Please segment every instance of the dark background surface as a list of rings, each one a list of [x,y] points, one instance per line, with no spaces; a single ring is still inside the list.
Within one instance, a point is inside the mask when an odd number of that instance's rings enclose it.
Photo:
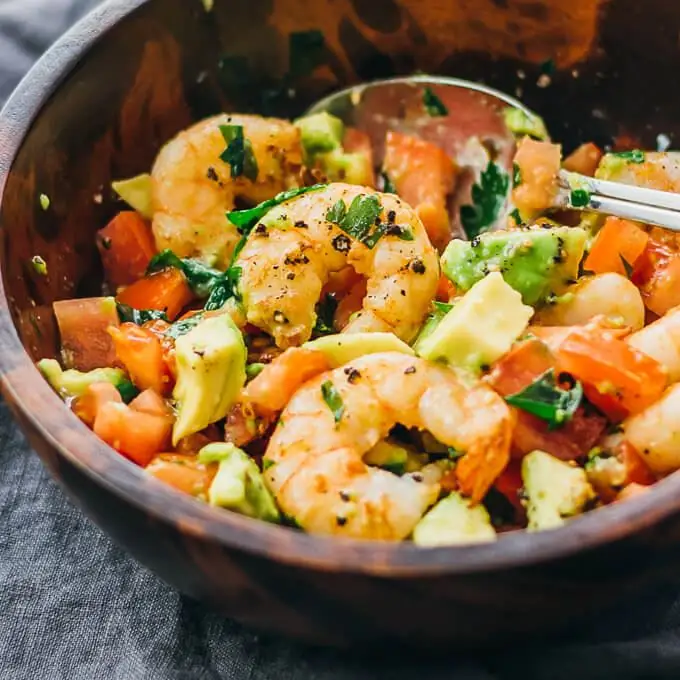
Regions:
[[[181,596],[125,554],[73,507],[49,477],[14,425],[4,404],[0,404],[0,680],[188,679],[291,679],[454,678],[480,680],[515,678],[548,680],[680,678],[680,602],[677,589],[662,585],[654,597],[644,602],[624,602],[618,611],[591,622],[558,645],[512,650],[475,659],[402,660],[395,657],[358,658],[350,653],[305,648],[282,640],[258,636]],[[0,0],[0,98],[3,102],[37,56],[98,0]]]

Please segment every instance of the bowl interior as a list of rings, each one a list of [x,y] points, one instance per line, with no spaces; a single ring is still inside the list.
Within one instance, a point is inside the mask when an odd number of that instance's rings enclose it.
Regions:
[[[321,96],[359,81],[423,71],[484,82],[516,96],[544,116],[553,136],[569,150],[582,141],[655,147],[657,135],[680,136],[680,92],[669,81],[680,65],[676,28],[680,25],[680,5],[662,0],[608,0],[572,0],[567,9],[562,1],[492,0],[476,3],[447,0],[337,0],[331,4],[308,0],[216,0],[210,12],[200,0],[112,0],[81,25],[80,32],[64,39],[20,88],[3,123],[15,138],[5,143],[6,168],[0,216],[0,263],[8,308],[21,341],[32,359],[56,356],[59,343],[50,304],[57,299],[100,294],[103,278],[93,235],[121,208],[110,190],[110,181],[148,171],[160,145],[192,121],[220,111],[252,111],[269,115],[296,116]],[[38,274],[30,263],[35,254],[47,262],[47,276]],[[59,64],[57,81],[49,59]]]

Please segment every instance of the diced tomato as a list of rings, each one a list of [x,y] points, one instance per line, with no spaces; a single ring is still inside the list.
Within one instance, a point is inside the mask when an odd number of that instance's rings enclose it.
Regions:
[[[155,457],[145,469],[158,479],[184,493],[194,496],[206,496],[217,468],[216,464],[205,465],[199,462],[195,456],[164,453]]]
[[[636,223],[616,217],[608,217],[598,235],[584,263],[584,268],[598,274],[608,272],[614,272],[627,276],[624,261],[633,267],[645,250],[649,237]]]
[[[166,402],[157,392],[152,389],[146,389],[130,402],[129,407],[140,412],[166,417],[173,418],[173,412]]]
[[[640,289],[646,307],[658,316],[663,316],[666,312],[680,304],[680,253],[673,252],[664,246],[650,240],[650,241],[634,272],[633,281]]]
[[[299,348],[289,348],[265,367],[261,373],[248,384],[243,393],[246,400],[260,407],[265,411],[280,410],[286,405],[297,388],[312,377],[325,371],[330,368],[326,355],[318,350]]]
[[[436,300],[444,302],[449,302],[456,294],[457,290],[455,285],[442,273],[439,280],[436,293]]]
[[[111,446],[140,466],[146,466],[156,454],[168,449],[172,428],[172,419],[135,410],[122,403],[106,402],[99,408],[94,422],[93,429],[98,436]]]
[[[667,383],[667,372],[659,362],[637,350],[629,344],[606,331],[598,331],[584,327],[574,329],[562,343],[557,353],[557,371],[569,373],[583,383],[586,395],[593,404],[613,420],[620,418],[623,410],[627,414],[637,413],[657,400],[661,395]]]
[[[520,492],[523,486],[523,481],[521,475],[521,461],[517,460],[511,460],[509,464],[497,479],[494,485],[495,489],[504,495],[521,517],[526,513],[520,499]]]
[[[454,163],[440,147],[412,136],[392,131],[387,131],[383,169],[396,188],[398,194],[417,210],[432,242],[439,250],[443,249],[451,238],[451,222],[446,208],[448,195],[452,193],[456,174]]]
[[[624,463],[627,473],[627,483],[633,483],[646,486],[653,484],[656,480],[653,474],[644,461],[634,446],[627,441],[623,441],[617,451],[617,457]]]
[[[365,176],[366,174],[365,184],[375,188],[375,179],[373,150],[370,136],[365,132],[351,127],[346,128],[342,143],[343,149],[346,153],[354,153],[364,155],[366,166]]]
[[[156,251],[154,240],[149,224],[135,211],[125,211],[120,213],[104,228],[99,231],[96,240],[101,257],[107,281],[114,287],[130,284],[142,276]]]
[[[596,170],[603,155],[602,151],[591,141],[580,146],[564,159],[563,163],[563,167],[570,172],[576,172],[588,176],[594,176]]]
[[[115,360],[115,350],[107,329],[112,326],[118,326],[119,320],[115,303],[112,298],[100,297],[57,301],[52,304],[61,337],[62,357],[66,367],[86,372],[96,368],[111,366]]]
[[[523,215],[532,216],[544,211],[552,205],[558,189],[557,178],[560,168],[561,149],[559,145],[533,140],[526,136],[519,144],[514,160],[519,169],[521,181],[513,189],[512,196],[514,204]]]
[[[177,268],[169,268],[140,279],[126,288],[118,294],[118,301],[135,309],[150,309],[164,311],[170,320],[176,319],[180,312],[195,298],[183,274]]]
[[[117,403],[122,403],[122,398],[118,390],[113,384],[106,382],[97,382],[88,386],[85,391],[73,404],[73,412],[84,422],[91,427],[102,404],[110,402]]]
[[[588,413],[583,407],[579,407],[570,421],[558,429],[550,430],[548,424],[539,418],[520,409],[513,408],[517,418],[513,433],[512,448],[514,457],[520,457],[534,450],[539,449],[565,460],[575,459],[584,454],[594,445],[606,427],[606,419],[594,413]],[[555,358],[547,345],[537,338],[530,338],[517,344],[495,364],[486,379],[495,390],[504,397],[522,391],[546,371],[555,366]]]
[[[343,297],[338,304],[334,316],[334,326],[336,330],[341,331],[349,322],[352,315],[362,309],[363,303],[367,290],[365,278],[353,286],[348,294]]]
[[[157,335],[149,330],[130,323],[126,323],[117,328],[110,328],[109,331],[114,343],[117,358],[125,367],[135,385],[142,390],[152,389],[161,394],[167,394],[172,387],[171,380],[165,359],[163,347]]]
[[[517,393],[528,386],[541,375],[554,366],[555,360],[546,344],[538,339],[531,338],[515,344],[493,367],[487,378],[491,386],[502,396],[507,396]]]

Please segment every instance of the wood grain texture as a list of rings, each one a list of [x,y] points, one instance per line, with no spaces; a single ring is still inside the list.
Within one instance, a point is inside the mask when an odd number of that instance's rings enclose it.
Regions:
[[[504,535],[496,544],[453,549],[420,550],[411,545],[370,544],[313,537],[210,508],[157,482],[96,439],[61,403],[33,366],[32,359],[56,354],[58,339],[49,307],[54,300],[97,293],[102,277],[93,235],[119,207],[108,189],[111,180],[146,171],[162,143],[193,119],[221,110],[266,110],[294,116],[317,97],[357,80],[421,69],[480,80],[513,93],[520,87],[526,101],[546,116],[549,126],[569,147],[592,137],[602,145],[623,131],[652,146],[657,132],[680,135],[680,96],[670,84],[680,62],[677,44],[680,8],[665,1],[610,0],[606,6],[587,0],[540,2],[501,0],[334,0],[216,0],[214,12],[206,13],[200,0],[113,0],[101,7],[48,53],[18,90],[0,117],[0,268],[0,364],[3,394],[46,466],[91,517],[129,551],[174,586],[251,625],[322,644],[453,649],[505,644],[518,637],[546,635],[678,572],[680,557],[680,478],[670,477],[644,497],[586,515],[556,533]],[[327,40],[318,69],[294,82],[294,97],[275,96],[288,59],[289,31],[321,28]],[[547,58],[559,65],[547,89],[536,85]],[[40,277],[29,264],[35,253],[47,260],[48,276]],[[50,196],[49,210],[40,208],[39,194]]]

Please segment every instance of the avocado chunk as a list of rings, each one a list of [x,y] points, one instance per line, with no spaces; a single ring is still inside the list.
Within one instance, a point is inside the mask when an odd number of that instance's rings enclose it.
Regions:
[[[374,466],[379,467],[399,475],[420,470],[428,461],[428,457],[423,454],[419,454],[410,447],[404,446],[399,443],[388,438],[380,441],[364,455],[363,459],[365,463]]]
[[[112,188],[125,202],[146,219],[150,219],[153,217],[152,194],[152,177],[148,174],[142,174],[129,179],[112,182]]]
[[[56,392],[64,399],[82,396],[89,386],[95,383],[102,382],[110,383],[119,389],[127,389],[130,384],[123,370],[115,368],[100,368],[91,370],[87,372],[82,372],[74,369],[62,370],[59,362],[53,359],[42,359],[36,365]]]
[[[510,106],[503,109],[503,116],[506,127],[514,136],[520,138],[527,135],[537,140],[541,141],[549,139],[548,131],[542,118],[536,115],[532,115],[526,112],[521,109]]]
[[[414,355],[414,350],[394,335],[387,332],[379,332],[373,333],[361,332],[359,333],[335,334],[321,337],[303,344],[304,348],[320,351],[325,354],[332,368],[336,368],[365,355],[383,352],[400,352],[405,354]]]
[[[315,158],[316,164],[324,174],[328,182],[344,182],[359,185],[373,185],[373,172],[368,157],[361,153],[346,152],[341,149],[336,149],[330,152],[318,154]]]
[[[294,122],[300,131],[302,144],[307,157],[313,157],[320,153],[331,152],[341,147],[344,131],[344,123],[338,118],[326,112],[322,112],[298,119]]]
[[[229,409],[236,400],[246,380],[246,369],[247,352],[241,332],[227,313],[203,319],[187,333],[177,338],[175,348],[177,378],[173,396],[177,403],[177,417],[173,430],[173,444],[190,435],[225,417]]]
[[[443,361],[454,367],[477,373],[497,360],[509,350],[516,339],[525,331],[534,309],[523,304],[519,293],[509,286],[498,272],[494,272],[475,284],[451,309],[428,336],[418,342],[417,353],[423,358],[433,361]]]
[[[416,545],[427,547],[454,545],[488,542],[496,540],[496,533],[486,508],[480,504],[472,506],[470,501],[457,492],[454,492],[437,503],[417,524],[413,532],[413,540]]]
[[[202,448],[198,455],[199,461],[204,464],[218,463],[218,469],[208,491],[208,500],[211,505],[225,508],[244,515],[276,524],[280,521],[280,514],[273,497],[265,485],[262,475],[256,463],[243,451],[230,443],[213,443]]]
[[[527,499],[528,530],[541,530],[559,527],[565,523],[565,519],[583,512],[589,503],[595,499],[595,493],[587,478],[585,470],[558,459],[537,449],[523,458],[521,473]]]
[[[540,228],[488,232],[470,242],[455,240],[448,245],[442,257],[442,265],[445,275],[462,291],[468,290],[490,271],[500,272],[507,283],[520,293],[524,302],[533,306],[544,302],[553,295],[557,295],[578,277],[579,264],[583,256],[587,238],[587,231],[576,227]]]

